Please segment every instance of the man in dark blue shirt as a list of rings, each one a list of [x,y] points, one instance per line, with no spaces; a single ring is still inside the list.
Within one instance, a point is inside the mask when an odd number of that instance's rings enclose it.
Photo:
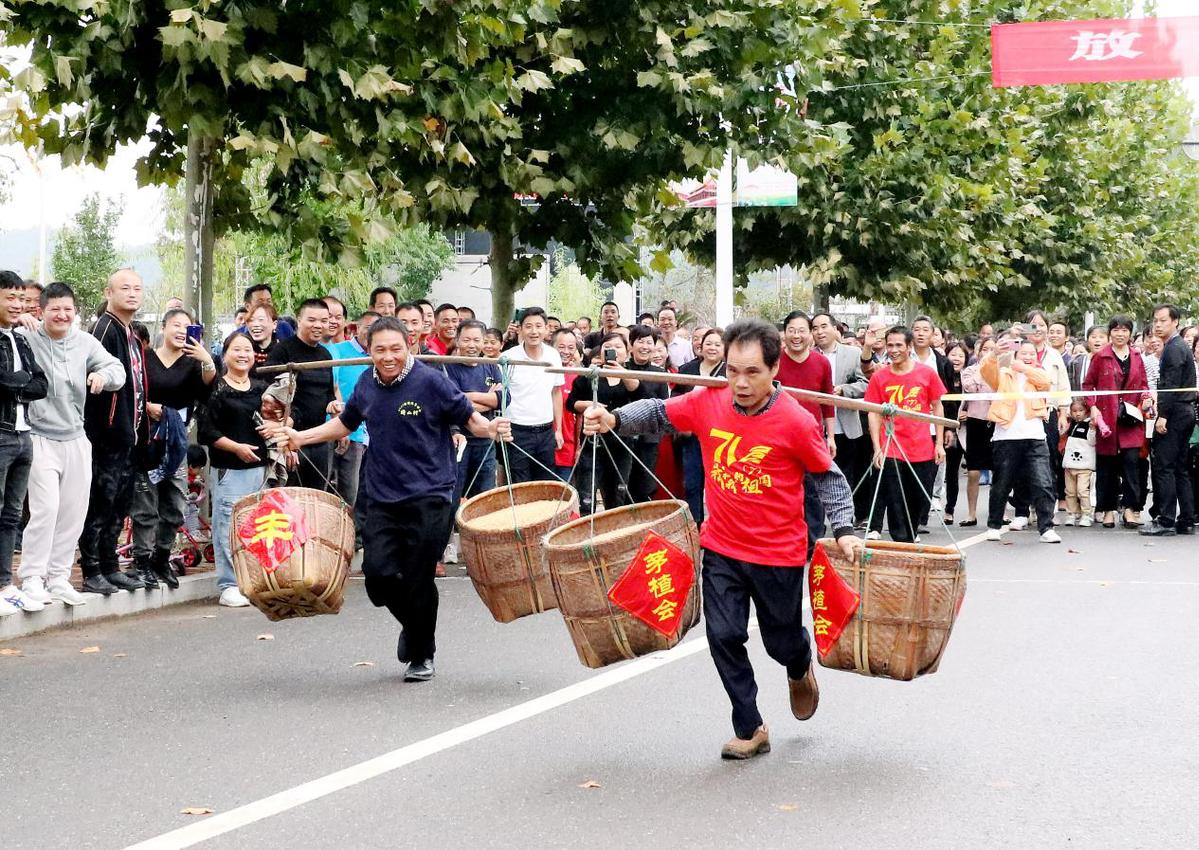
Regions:
[[[472,403],[475,409],[487,418],[493,418],[503,399],[502,378],[498,367],[493,364],[464,364],[453,363],[444,365],[445,372],[454,384]],[[457,483],[455,491],[455,504],[464,496],[469,498],[494,488],[496,484],[494,443],[489,439],[463,436],[455,438],[467,440],[461,462],[457,463]],[[466,321],[458,329],[456,353],[466,357],[480,357],[486,326],[480,321]]]
[[[442,372],[410,358],[405,326],[390,316],[375,321],[367,335],[367,346],[374,368],[362,375],[340,415],[319,426],[302,431],[281,429],[279,442],[297,452],[301,447],[342,439],[366,422],[371,446],[365,457],[359,499],[367,501],[363,568],[368,596],[374,605],[387,608],[402,626],[396,656],[408,665],[404,681],[426,681],[433,677],[438,594],[434,578],[436,565],[448,541],[457,474],[451,432],[456,427],[475,437],[510,440],[510,424],[503,418],[487,421]]]

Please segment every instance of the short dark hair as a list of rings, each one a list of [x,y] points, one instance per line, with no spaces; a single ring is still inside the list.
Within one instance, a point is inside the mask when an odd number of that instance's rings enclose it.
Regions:
[[[642,312],[637,318],[637,322],[640,323],[646,319],[654,320],[655,318],[654,314],[650,312]]]
[[[1176,305],[1168,303],[1160,303],[1155,306],[1151,314],[1155,316],[1158,311],[1162,310],[1166,310],[1171,320],[1176,321],[1180,321],[1181,317],[1181,313],[1179,309]]]
[[[247,340],[253,349],[255,343],[246,331],[235,330],[228,335],[224,340],[222,344],[222,356],[227,352],[232,342],[239,338]]]
[[[503,331],[497,328],[489,327],[485,329],[484,337],[491,336],[502,341],[504,335]]]
[[[913,319],[912,324],[913,328],[916,323],[923,322],[927,322],[935,331],[935,325],[932,320],[930,316],[926,315],[919,315]]]
[[[182,314],[187,318],[188,324],[192,324],[192,316],[190,312],[182,308],[174,308],[165,312],[161,320],[161,326],[165,327],[168,322],[174,317]]]
[[[297,318],[301,317],[307,309],[316,309],[328,311],[328,306],[321,298],[309,298],[302,301],[298,307],[296,313]]]
[[[376,303],[377,297],[385,294],[390,295],[397,303],[399,299],[396,290],[390,287],[384,286],[379,286],[372,290],[369,296],[368,304],[372,306]]]
[[[420,299],[416,299],[413,303],[419,307],[428,306],[432,310],[434,305],[427,299],[422,298]]]
[[[666,302],[658,309],[657,314],[659,318],[663,312],[670,311],[675,317],[677,320],[677,311],[673,307],[669,306],[669,302]]]
[[[546,317],[547,324],[552,321],[558,322],[560,326],[562,324],[561,319],[555,316],[550,315]]]
[[[552,336],[555,343],[559,336],[566,334],[570,335],[576,349],[581,356],[584,350],[582,344],[574,333],[574,332],[566,328],[561,328]]]
[[[782,323],[782,328],[784,329],[793,321],[797,319],[803,319],[810,329],[811,327],[811,319],[806,312],[799,310],[794,310],[787,314]]]
[[[452,310],[457,312],[458,308],[449,303],[444,303],[438,306],[437,306],[434,312],[435,316],[440,316],[444,312]]]
[[[611,306],[615,308],[619,315],[619,306],[613,301],[605,301],[601,306],[601,313],[604,307]]]
[[[321,301],[325,302],[327,307],[329,302],[333,302],[341,306],[344,315],[348,313],[345,303],[337,297],[333,295],[326,295],[321,297]]]
[[[25,289],[25,283],[23,279],[13,271],[3,269],[0,273],[0,289],[6,290],[13,289]]]
[[[1054,325],[1060,325],[1069,334],[1069,327],[1065,320],[1059,318],[1055,318],[1047,323],[1051,327]]]
[[[404,301],[406,302],[397,303],[395,310],[397,316],[401,310],[416,310],[420,313],[420,308],[415,302]]]
[[[884,341],[892,335],[900,334],[904,336],[906,344],[911,345],[913,338],[912,330],[909,327],[901,325],[896,325],[887,329],[884,337]],[[920,320],[919,316],[916,321]]]
[[[733,345],[745,345],[755,343],[759,345],[766,367],[771,368],[778,364],[781,351],[781,343],[777,329],[769,323],[759,319],[743,319],[733,323],[724,330],[723,339],[726,355]]]
[[[546,320],[546,312],[542,307],[534,306],[523,309],[520,321],[521,326],[531,317],[541,317],[544,323]]]
[[[243,295],[243,301],[245,304],[249,304],[254,293],[260,291],[266,291],[272,294],[273,299],[273,291],[271,285],[264,283],[256,283],[246,288]]]
[[[482,335],[486,336],[487,328],[484,322],[472,319],[460,323],[458,330],[459,334],[467,330],[478,329]]]
[[[1024,321],[1027,324],[1031,324],[1034,318],[1039,317],[1048,324],[1048,319],[1043,311],[1039,309],[1034,309],[1027,312]]]
[[[652,337],[655,342],[663,338],[660,330],[656,327],[638,324],[631,328],[629,332],[629,342],[630,344],[644,337]]]
[[[1109,333],[1116,328],[1121,327],[1126,329],[1131,333],[1135,332],[1135,327],[1133,319],[1127,315],[1119,314],[1114,316],[1109,320],[1108,327]]]
[[[373,342],[374,337],[379,333],[389,331],[399,333],[407,346],[408,333],[407,329],[398,319],[388,316],[383,316],[371,325],[367,333],[367,348],[369,349]]]
[[[476,311],[472,307],[466,306],[460,306],[456,308],[460,314],[465,311],[465,312],[469,312],[472,319],[476,318]]]
[[[77,304],[76,296],[72,288],[67,283],[55,281],[48,285],[40,294],[39,301],[41,307],[45,308],[51,299],[70,298],[73,303]]]
[[[1104,331],[1103,325],[1093,325],[1086,330],[1085,338],[1089,339],[1095,332],[1100,331]]]
[[[144,323],[139,321],[134,321],[130,323],[130,328],[133,333],[141,342],[145,346],[150,345],[150,334],[148,329]],[[1,286],[0,288],[6,288]]]
[[[813,313],[810,317],[809,325],[813,324],[817,318],[823,316],[828,318],[831,325],[836,327],[838,324],[834,317],[828,311],[819,311]]]
[[[369,317],[373,317],[377,319],[383,317],[379,313],[373,310],[363,310],[358,316],[357,319],[359,322]]]
[[[44,288],[40,282],[29,279],[24,280],[24,288],[28,289],[31,288],[36,289],[39,293],[43,291]]]
[[[593,324],[593,320],[588,316],[581,316],[576,320],[576,324],[585,320],[589,325],[589,326]]]

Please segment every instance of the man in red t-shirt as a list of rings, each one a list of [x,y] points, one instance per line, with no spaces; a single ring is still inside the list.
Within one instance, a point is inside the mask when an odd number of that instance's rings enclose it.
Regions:
[[[658,432],[693,432],[699,440],[707,477],[707,517],[701,532],[704,616],[712,658],[733,706],[732,719],[735,736],[722,749],[723,758],[744,759],[769,751],[769,737],[756,703],[757,688],[747,651],[749,608],[752,598],[766,652],[787,669],[793,715],[804,721],[814,714],[819,698],[808,636],[802,620],[803,570],[808,558],[806,524],[795,515],[795,507],[803,503],[805,475],[817,492],[842,551],[852,559],[861,543],[853,534],[853,506],[849,484],[832,461],[819,422],[776,385],[781,343],[776,328],[757,319],[732,324],[724,333],[728,388],[702,388],[667,400],[643,399],[611,412],[594,406],[584,412],[584,433],[593,434],[615,431],[624,436]]]
[[[834,391],[831,365],[828,359],[814,350],[810,316],[798,310],[787,315],[783,322],[783,348],[779,363],[778,380],[784,386],[824,393],[831,396]],[[835,410],[832,406],[805,399],[795,400],[816,419],[821,427],[830,456],[836,458],[835,425]],[[804,520],[808,529],[809,550],[824,535],[825,519],[816,495],[809,488],[805,491]]]
[[[914,419],[895,417],[885,421],[881,414],[870,412],[869,422],[874,454],[874,466],[881,470],[880,503],[874,510],[885,510],[890,536],[896,542],[913,542],[917,540],[915,524],[927,509],[928,497],[934,483],[937,465],[944,462],[943,425],[936,425],[936,437],[930,444],[927,424]],[[911,353],[912,333],[907,327],[897,326],[889,329],[886,335],[886,349],[890,362],[872,374],[864,399],[877,404],[892,404],[902,409],[943,416],[941,397],[947,392],[935,370],[914,360]]]

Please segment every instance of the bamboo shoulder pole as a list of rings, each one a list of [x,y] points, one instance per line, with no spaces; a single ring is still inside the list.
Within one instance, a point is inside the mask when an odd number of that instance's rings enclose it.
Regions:
[[[508,358],[469,357],[450,355],[422,355],[411,355],[418,361],[436,364],[448,364],[452,363],[470,365],[490,364],[501,365],[547,367],[553,365],[548,362]],[[256,370],[256,374],[262,376],[278,375],[282,373],[356,365],[368,365],[373,362],[369,356],[338,359],[324,361],[315,361],[300,363],[292,363],[261,367]]]
[[[895,416],[941,425],[947,428],[958,428],[959,422],[925,413],[898,409],[892,411],[884,406],[858,399],[851,399],[804,389],[783,386],[783,390],[792,396],[830,406],[888,416],[893,412]],[[653,382],[717,388],[728,387],[728,379],[691,375],[610,369],[601,369],[600,374],[606,377],[627,379],[646,380]],[[550,367],[547,372],[574,375],[591,375],[591,369],[578,367]]]

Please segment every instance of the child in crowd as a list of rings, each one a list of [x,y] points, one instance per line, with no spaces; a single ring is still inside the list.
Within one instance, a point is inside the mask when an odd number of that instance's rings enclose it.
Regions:
[[[1067,513],[1064,525],[1092,526],[1091,482],[1096,466],[1096,426],[1091,422],[1089,409],[1084,399],[1078,397],[1072,401],[1070,408],[1070,423],[1063,437],[1063,467],[1065,478]]]

